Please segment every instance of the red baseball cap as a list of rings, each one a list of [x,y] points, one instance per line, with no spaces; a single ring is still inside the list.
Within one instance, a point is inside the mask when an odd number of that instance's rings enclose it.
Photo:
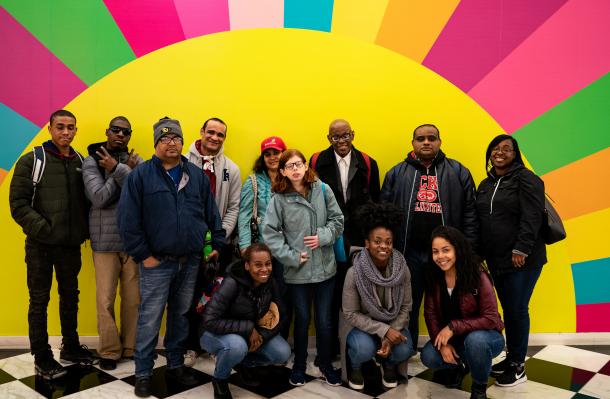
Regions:
[[[272,136],[265,139],[261,142],[261,153],[270,148],[271,148],[275,149],[279,151],[283,151],[287,148],[283,140],[279,137],[275,136]]]

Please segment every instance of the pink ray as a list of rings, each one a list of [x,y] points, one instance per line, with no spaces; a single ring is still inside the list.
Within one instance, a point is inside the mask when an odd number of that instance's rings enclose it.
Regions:
[[[250,0],[229,0],[229,6],[232,30],[240,29],[259,28],[282,28],[284,24],[284,0],[259,0],[255,2]]]
[[[175,7],[181,21],[184,32],[186,38],[191,38],[203,35],[230,30],[229,11],[228,0],[174,0]]]

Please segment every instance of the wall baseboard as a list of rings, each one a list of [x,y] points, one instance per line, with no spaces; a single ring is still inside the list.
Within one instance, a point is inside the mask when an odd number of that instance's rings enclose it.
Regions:
[[[529,343],[530,346],[558,345],[610,345],[610,332],[601,332],[597,333],[542,333],[530,334]],[[0,336],[0,349],[29,349],[29,340],[27,336]],[[80,336],[81,343],[91,348],[97,348],[98,336]],[[54,348],[59,348],[61,344],[61,336],[49,336],[49,344]],[[423,346],[429,339],[430,337],[421,335],[418,340],[418,346]],[[315,347],[315,337],[309,337],[309,347]],[[162,348],[163,337],[160,337],[157,347]]]

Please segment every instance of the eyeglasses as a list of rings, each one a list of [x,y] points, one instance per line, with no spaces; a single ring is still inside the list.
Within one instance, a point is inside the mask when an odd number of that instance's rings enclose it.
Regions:
[[[168,144],[171,142],[173,142],[175,144],[181,144],[183,143],[183,139],[181,137],[177,136],[170,136],[164,135],[158,140],[163,144]]]
[[[500,148],[498,147],[494,147],[491,152],[493,153],[497,153],[500,152],[505,154],[509,154],[512,152],[514,152],[514,149],[509,147],[504,147]]]
[[[296,161],[298,162],[289,163],[285,164],[284,169],[298,169],[302,168],[305,164],[301,161]]]
[[[338,136],[334,136],[336,135],[331,136],[330,139],[333,143],[336,143],[342,141],[348,141],[351,139],[353,132],[351,132]]]
[[[129,135],[133,132],[132,131],[130,128],[126,128],[117,126],[110,126],[109,129],[110,130],[114,133],[116,134],[120,132],[121,132],[125,135]]]

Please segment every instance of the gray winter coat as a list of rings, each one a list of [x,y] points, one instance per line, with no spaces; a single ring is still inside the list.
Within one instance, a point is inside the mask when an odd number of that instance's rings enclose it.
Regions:
[[[123,181],[132,170],[125,163],[130,155],[126,150],[115,155],[119,163],[112,173],[100,169],[97,159],[91,154],[83,161],[83,177],[86,197],[92,202],[89,214],[89,225],[92,250],[98,252],[121,252],[125,250],[118,230],[117,221],[117,207]],[[90,154],[100,147],[89,147]],[[144,161],[138,158],[138,164]]]
[[[283,194],[276,193],[272,195],[267,211],[262,231],[264,241],[269,247],[274,257],[278,259],[284,266],[284,278],[287,284],[296,284],[316,283],[328,280],[336,274],[336,264],[333,247],[334,242],[343,233],[343,215],[332,191],[326,184],[324,196],[320,180],[316,180],[312,185],[309,201],[295,191]],[[318,235],[320,246],[313,251],[304,245],[304,237]],[[311,258],[303,265],[299,264],[301,252],[307,252]]]

